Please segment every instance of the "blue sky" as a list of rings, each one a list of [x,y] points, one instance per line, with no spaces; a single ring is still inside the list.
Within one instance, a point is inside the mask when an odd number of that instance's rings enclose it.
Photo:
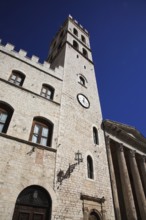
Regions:
[[[95,66],[97,81],[103,116],[104,119],[109,119],[136,127],[146,137],[146,102],[145,98],[146,92],[146,0],[73,0],[44,0],[40,1],[24,0],[1,0],[0,13],[0,37],[4,45],[8,42],[15,45],[15,50],[23,49],[28,51],[28,56],[35,55],[39,57],[41,62],[47,58],[49,45],[53,37],[58,29],[67,17],[70,14],[89,31],[90,35],[91,47],[93,54],[93,58]]]

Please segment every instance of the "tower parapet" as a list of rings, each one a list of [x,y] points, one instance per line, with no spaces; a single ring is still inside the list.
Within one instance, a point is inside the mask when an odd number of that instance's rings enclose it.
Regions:
[[[21,61],[31,65],[32,66],[38,69],[58,78],[63,79],[63,67],[61,66],[56,67],[55,69],[51,69],[50,64],[49,62],[45,61],[43,62],[45,63],[40,63],[39,61],[39,57],[38,57],[34,55],[33,54],[31,58],[27,57],[27,52],[21,48],[18,52],[14,50],[15,48],[15,46],[10,43],[8,43],[5,45],[1,44],[2,40],[0,38],[0,51],[10,56],[12,56],[16,58],[17,59],[21,60]]]

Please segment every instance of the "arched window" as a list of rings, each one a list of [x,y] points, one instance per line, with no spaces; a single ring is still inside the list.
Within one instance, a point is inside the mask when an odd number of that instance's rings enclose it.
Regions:
[[[73,41],[73,47],[78,50],[79,46],[77,42],[75,41]]]
[[[84,36],[82,34],[81,37],[82,42],[86,43],[86,40]]]
[[[74,27],[73,32],[76,36],[78,36],[78,32],[77,29],[76,30]]]
[[[4,102],[0,101],[0,132],[6,133],[10,122],[11,120],[12,114],[13,116],[14,109],[8,104]]]
[[[52,122],[51,122],[48,120],[42,117],[35,117],[33,121],[32,127],[30,135],[30,141],[32,141],[32,142],[46,146],[51,146],[52,136],[53,130],[53,126]]]
[[[93,127],[93,138],[94,144],[98,145],[99,144],[98,133],[97,128],[95,127]]]
[[[79,81],[81,85],[85,86],[85,80],[81,75],[79,78],[80,81]]]
[[[51,213],[52,201],[50,196],[48,192],[43,188],[39,186],[37,186],[33,185],[35,186],[30,186],[24,189],[19,195],[16,202],[13,216],[13,220],[19,219],[36,220],[44,220],[48,219],[49,220],[51,219]]]
[[[87,156],[87,170],[88,178],[93,179],[94,179],[93,166],[93,161],[91,157],[92,156]]]
[[[15,70],[13,70],[11,75],[9,79],[9,83],[10,82],[16,85],[21,86],[22,86],[25,78],[25,76],[22,72]]]
[[[40,95],[48,99],[53,100],[54,92],[54,88],[49,85],[45,84],[44,83],[42,87],[41,94]]]
[[[94,211],[93,211],[90,213],[89,220],[100,220],[100,218],[98,214]]]
[[[83,55],[86,57],[88,57],[88,55],[87,51],[83,48],[82,52],[83,50]]]

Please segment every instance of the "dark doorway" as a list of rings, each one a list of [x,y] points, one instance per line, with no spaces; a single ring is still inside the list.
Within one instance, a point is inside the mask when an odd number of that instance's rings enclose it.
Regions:
[[[101,220],[101,219],[97,213],[93,211],[90,213],[89,220]]]
[[[13,220],[47,220],[51,218],[51,203],[52,205],[51,199],[47,191],[41,187],[37,186],[30,186],[23,190],[19,195],[16,202],[13,218]]]

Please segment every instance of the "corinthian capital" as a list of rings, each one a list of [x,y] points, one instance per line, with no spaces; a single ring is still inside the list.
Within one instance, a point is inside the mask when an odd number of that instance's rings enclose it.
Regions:
[[[110,144],[110,139],[109,135],[107,136],[106,137],[106,142],[109,147]]]
[[[124,147],[122,143],[120,143],[119,150],[120,152],[124,152]]]
[[[135,156],[136,150],[130,150],[129,153],[130,151],[130,156],[134,158]]]
[[[138,161],[142,163],[145,163],[146,161],[146,155],[140,155],[139,153],[138,157]]]

